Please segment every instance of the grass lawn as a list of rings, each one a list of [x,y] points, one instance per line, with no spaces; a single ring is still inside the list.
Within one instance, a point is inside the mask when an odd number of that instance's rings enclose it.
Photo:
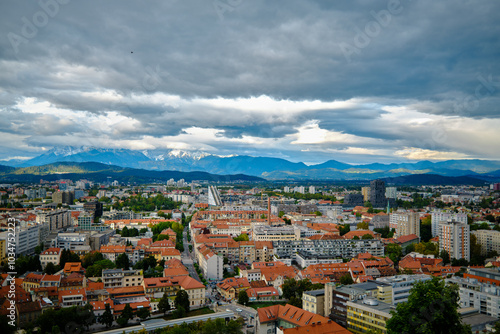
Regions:
[[[266,301],[268,302],[256,302],[248,303],[248,305],[246,306],[256,309],[266,307],[274,305],[284,305],[288,302],[284,301],[275,302],[271,301]]]
[[[216,313],[208,307],[204,307],[199,309],[193,310],[187,313],[185,316],[186,317],[196,316],[214,313]],[[173,315],[171,314],[169,314],[162,318],[165,320],[174,320]]]

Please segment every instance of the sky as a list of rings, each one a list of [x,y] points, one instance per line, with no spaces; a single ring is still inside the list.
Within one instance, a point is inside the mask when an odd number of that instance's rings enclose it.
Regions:
[[[500,159],[500,1],[337,0],[185,0],[139,1],[119,0],[99,1],[51,0],[29,1],[5,0],[0,3],[0,160],[32,158],[55,147],[86,146],[140,150],[180,150],[225,155],[271,156],[309,163],[320,163],[331,159],[352,163],[393,162],[458,159]]]

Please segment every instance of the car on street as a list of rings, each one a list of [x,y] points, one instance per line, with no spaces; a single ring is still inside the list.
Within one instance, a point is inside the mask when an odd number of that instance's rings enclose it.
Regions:
[[[238,312],[242,312],[242,309],[238,308],[235,310]]]

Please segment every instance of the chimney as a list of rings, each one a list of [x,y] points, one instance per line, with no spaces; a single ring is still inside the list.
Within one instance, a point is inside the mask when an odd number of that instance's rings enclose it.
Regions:
[[[270,196],[268,196],[268,225],[271,225],[271,203]]]

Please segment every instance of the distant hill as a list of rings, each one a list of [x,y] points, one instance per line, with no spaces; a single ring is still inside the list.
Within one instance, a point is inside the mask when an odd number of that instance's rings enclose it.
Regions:
[[[483,180],[467,176],[451,177],[433,174],[420,174],[418,175],[408,175],[396,177],[384,178],[383,179],[387,184],[402,185],[469,185],[480,186],[485,185],[485,181]]]
[[[106,181],[108,177],[121,182],[142,183],[146,183],[156,181],[166,181],[172,178],[176,180],[184,179],[188,182],[195,180],[217,182],[249,181],[254,182],[264,181],[264,179],[258,177],[241,174],[229,175],[217,175],[204,172],[157,171],[153,171],[141,169],[127,168],[93,162],[59,162],[57,163],[34,167],[14,168],[9,167],[6,171],[0,173],[0,181],[5,182],[38,182],[42,179],[49,181],[61,179],[67,179],[76,180],[84,178],[99,182]]]

